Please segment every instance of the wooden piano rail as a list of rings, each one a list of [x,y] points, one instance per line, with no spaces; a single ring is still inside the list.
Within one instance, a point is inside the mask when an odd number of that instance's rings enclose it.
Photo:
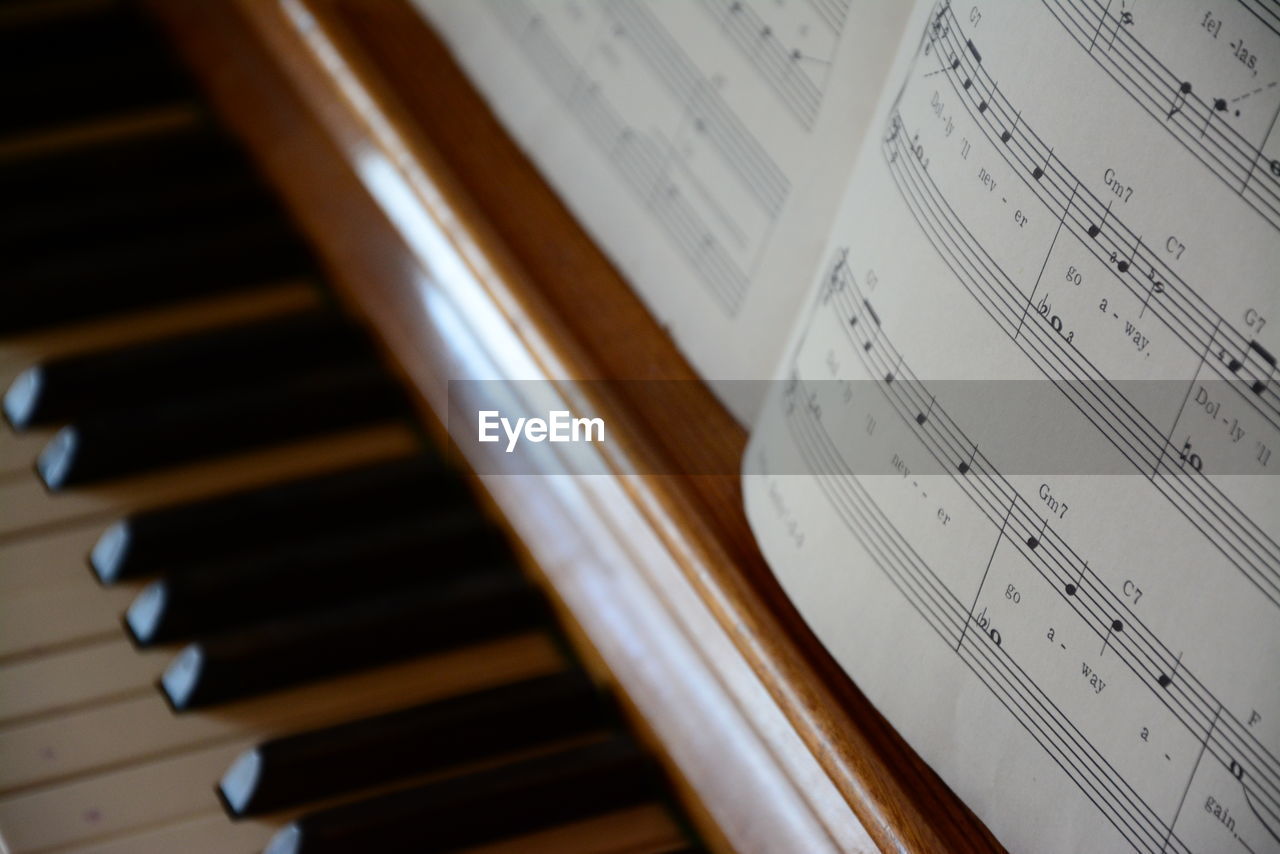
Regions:
[[[317,249],[344,298],[377,332],[426,412],[445,413],[449,378],[694,379],[694,374],[624,282],[497,123],[435,35],[405,0],[150,0],[234,132],[243,138]],[[700,828],[715,849],[762,852],[999,850],[989,833],[899,738],[825,652],[783,596],[747,530],[736,476],[622,476],[610,478],[484,476],[482,484],[571,621],[659,747]],[[666,459],[682,470],[735,471],[746,435],[703,386],[689,382],[678,405],[656,411],[619,397],[591,404],[606,414],[611,433],[605,462],[614,472],[643,470],[634,460]],[[566,408],[578,408],[582,386],[560,383]]]

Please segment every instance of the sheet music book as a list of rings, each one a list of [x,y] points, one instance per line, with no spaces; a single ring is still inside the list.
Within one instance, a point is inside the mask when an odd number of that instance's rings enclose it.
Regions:
[[[902,735],[1012,851],[1280,852],[1280,519],[1274,450],[1280,450],[1280,130],[1280,6],[1270,0],[1207,0],[1202,4],[1099,0],[860,2],[851,0],[497,0],[482,3],[418,0],[503,120],[707,380],[775,378],[761,397],[721,391],[753,433],[742,468],[747,513],[765,557],[816,635]]]

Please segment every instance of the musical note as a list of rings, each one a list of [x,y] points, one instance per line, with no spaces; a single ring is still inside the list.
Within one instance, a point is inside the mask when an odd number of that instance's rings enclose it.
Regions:
[[[1110,638],[1113,633],[1120,633],[1123,629],[1123,623],[1118,617],[1109,624],[1102,648],[1099,655],[1104,654],[1108,647]]]
[[[885,377],[885,383],[892,383],[895,377],[895,372],[901,363],[902,357],[900,354],[894,368],[887,373]]]
[[[1077,581],[1074,583],[1069,582],[1065,585],[1064,589],[1067,595],[1074,596],[1082,583],[1084,574],[1088,566],[1088,562],[1086,560],[1082,565],[1077,577]]]
[[[1036,549],[1039,545],[1043,536],[1043,533],[1047,526],[1047,518],[1042,523],[1039,533],[1036,535],[1028,537],[1026,541],[1027,546],[1032,549]]]
[[[1173,679],[1176,675],[1180,665],[1182,654],[1183,653],[1179,652],[1173,669],[1170,674],[1161,674],[1157,680],[1158,684],[1162,687],[1168,688],[1172,683]]]
[[[1012,135],[1012,131],[1016,130],[1020,120],[1021,112],[1019,109],[1015,116],[1015,121],[1011,129],[1007,129],[1003,131],[1000,138],[1002,142],[1007,143],[1011,140]]]
[[[1100,223],[1092,225],[1088,228],[1087,233],[1091,238],[1095,238],[1100,234],[1102,225],[1104,226],[1109,215],[1111,206],[1111,202],[1109,201],[1104,211],[1104,215]]]
[[[1143,304],[1139,314],[1139,318],[1143,317],[1148,306],[1151,296],[1163,293],[1165,288],[1164,282],[1157,278],[1154,261],[1148,269],[1147,276],[1150,284],[1146,294],[1144,296]]]
[[[865,298],[863,301],[864,306],[878,327],[880,324],[880,319],[871,305]]]
[[[1251,388],[1255,393],[1260,395],[1270,381],[1270,379],[1276,369],[1277,365],[1276,358],[1264,348],[1255,340],[1251,340],[1249,343],[1250,350],[1257,353],[1268,365],[1267,377],[1265,381],[1255,381]]]
[[[1200,133],[1202,139],[1206,134],[1213,116],[1215,112],[1225,112],[1227,109],[1227,103],[1225,99],[1219,98],[1213,99],[1212,109],[1206,111],[1205,121]]]
[[[1268,386],[1277,366],[1276,358],[1260,344],[1255,340],[1250,340],[1243,361],[1236,357],[1231,357],[1227,364],[1228,369],[1234,374],[1238,375],[1247,362],[1252,361],[1251,354],[1255,354],[1265,366],[1264,370],[1265,376],[1261,378],[1255,371],[1249,388],[1257,395],[1261,395]]]
[[[973,461],[976,456],[977,449],[977,445],[975,444],[968,461],[960,461],[957,467],[961,474],[967,474],[971,467]]]
[[[934,396],[931,395],[928,409],[924,412],[918,413],[916,417],[917,424],[924,425],[927,421],[929,416],[932,412],[935,400]]]
[[[1053,150],[1051,147],[1045,157],[1044,165],[1033,168],[1032,175],[1036,180],[1040,180],[1044,175],[1050,161],[1053,155]]]
[[[1188,81],[1183,81],[1175,92],[1172,106],[1166,118],[1171,119],[1185,107],[1188,95],[1192,92],[1192,84]]]
[[[1126,273],[1129,269],[1141,245],[1142,241],[1140,236],[1135,243],[1128,260],[1119,260],[1117,263],[1117,268],[1120,273]]]
[[[823,297],[823,304],[827,304],[833,295],[843,290],[845,286],[844,278],[840,275],[847,262],[847,250],[842,252],[834,264],[828,277],[828,285]],[[856,316],[851,319],[851,323],[856,323]]]
[[[982,99],[978,106],[978,111],[984,114],[988,107],[988,102],[986,99]],[[997,83],[992,93],[991,98],[994,101],[998,94],[999,83]]]

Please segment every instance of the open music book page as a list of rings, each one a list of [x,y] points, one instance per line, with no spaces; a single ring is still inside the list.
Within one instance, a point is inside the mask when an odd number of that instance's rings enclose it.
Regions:
[[[890,0],[703,0],[687,3],[662,0],[487,0],[416,0],[508,129],[669,332],[702,377],[707,378],[740,420],[749,424],[759,407],[762,382],[716,384],[716,380],[761,380],[771,376],[820,254],[829,223],[909,11],[908,5]]]
[[[744,461],[747,512],[761,545],[791,599],[859,687],[1012,851],[1119,851],[1280,852],[1280,480],[1280,381],[1275,376],[1280,326],[1280,13],[1262,0],[1208,0],[1201,4],[1082,0],[917,3],[831,232],[827,248]]]

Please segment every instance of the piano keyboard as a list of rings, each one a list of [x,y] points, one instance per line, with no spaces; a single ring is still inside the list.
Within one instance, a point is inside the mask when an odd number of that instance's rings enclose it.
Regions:
[[[399,391],[362,332],[330,305],[303,248],[238,153],[220,137],[143,23],[112,2],[0,4],[0,387],[5,388],[0,444],[0,850],[8,852],[271,852],[682,852],[696,849],[652,765],[560,641],[546,607],[465,486],[424,444]],[[26,80],[47,79],[46,98],[33,98]]]

